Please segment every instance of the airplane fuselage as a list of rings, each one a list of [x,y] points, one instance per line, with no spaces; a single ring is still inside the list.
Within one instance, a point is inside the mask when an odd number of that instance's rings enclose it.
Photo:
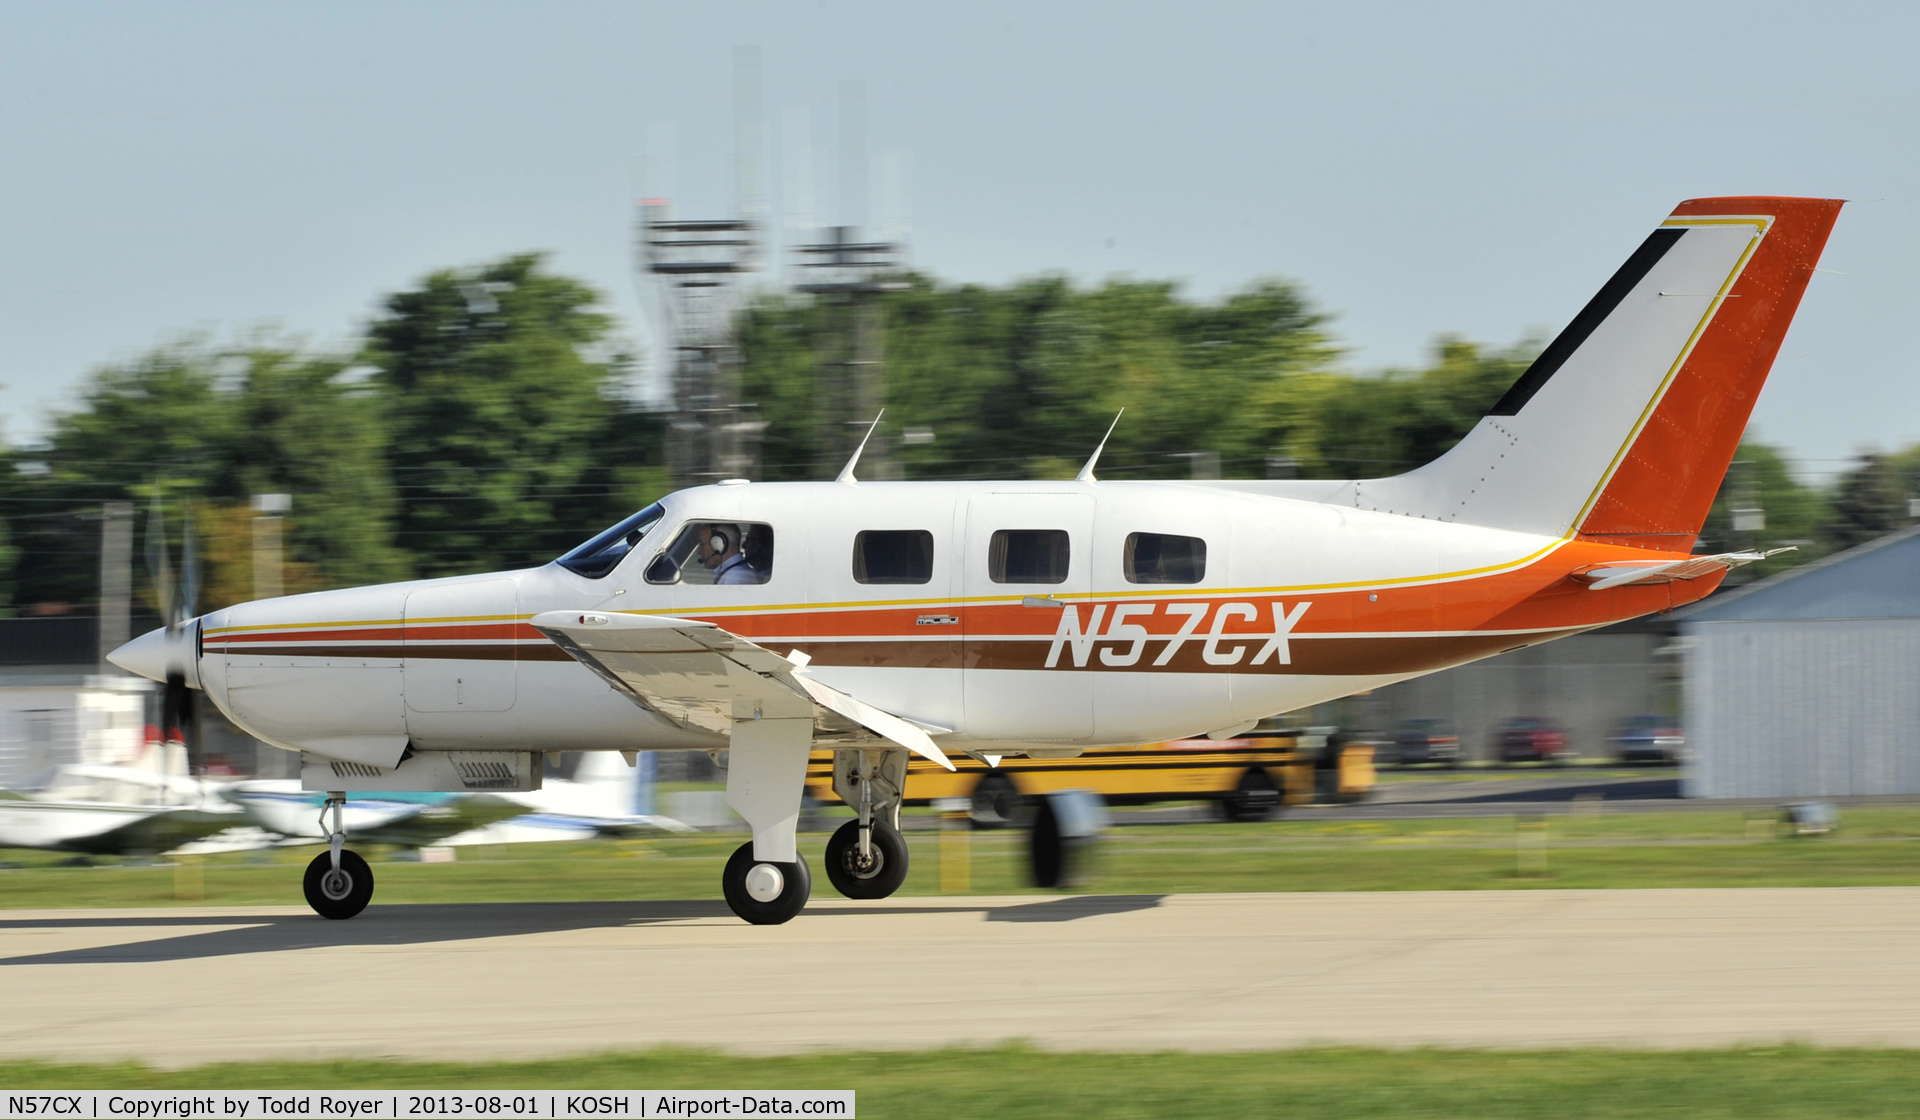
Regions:
[[[1571,574],[1605,563],[1680,556],[1175,482],[864,483],[724,484],[681,491],[663,500],[663,515],[618,566],[594,579],[556,563],[533,569],[341,590],[248,603],[213,612],[202,621],[198,682],[238,725],[271,743],[352,759],[358,744],[404,739],[420,750],[676,749],[724,747],[725,738],[682,729],[640,708],[527,624],[545,610],[627,612],[708,621],[765,647],[808,654],[816,678],[976,748],[1064,748],[1176,738],[1212,731],[1693,600],[1710,591],[1718,579],[1594,591]],[[655,560],[694,524],[758,527],[770,538],[758,583],[668,581]],[[862,571],[875,546],[860,534],[885,534],[887,572]],[[1143,547],[1172,554],[1142,564]]]

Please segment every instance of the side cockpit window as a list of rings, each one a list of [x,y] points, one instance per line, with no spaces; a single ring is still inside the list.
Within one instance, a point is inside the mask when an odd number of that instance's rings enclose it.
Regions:
[[[870,531],[857,532],[853,546],[852,571],[855,581],[862,584],[927,584],[932,578],[934,542],[932,533],[924,530]]]
[[[673,543],[648,566],[645,579],[652,584],[753,585],[767,583],[773,570],[774,536],[771,526],[761,523],[698,521],[687,524]]]
[[[1128,534],[1125,543],[1123,561],[1123,575],[1128,582],[1139,584],[1195,584],[1204,580],[1206,567],[1206,542],[1196,537],[1154,533],[1137,532]]]
[[[557,563],[580,575],[593,579],[603,578],[619,565],[660,521],[664,515],[663,507],[656,502],[558,558]]]
[[[988,574],[992,582],[1006,584],[1061,584],[1067,580],[1070,558],[1069,534],[1063,530],[996,530],[989,539]]]

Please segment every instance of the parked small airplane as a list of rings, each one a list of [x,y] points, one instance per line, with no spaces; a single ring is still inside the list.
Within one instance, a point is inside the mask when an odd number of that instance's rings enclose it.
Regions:
[[[358,793],[348,799],[342,810],[343,826],[367,842],[415,848],[439,844],[452,837],[524,814],[526,808],[500,797],[443,792]],[[327,842],[331,833],[325,818],[329,809],[326,794],[302,790],[299,780],[257,779],[231,783],[221,794],[244,811],[252,825],[279,838]]]
[[[0,791],[0,847],[44,849],[99,855],[153,855],[223,831],[239,823],[238,810],[220,798],[216,786],[198,779],[136,767],[100,765],[68,765],[55,768],[43,785],[28,789]]]
[[[344,791],[526,791],[539,785],[542,751],[730,749],[727,801],[753,829],[721,876],[728,904],[750,923],[785,922],[806,903],[812,880],[795,835],[808,752],[818,743],[835,749],[834,789],[859,814],[827,842],[826,871],[836,889],[858,899],[890,895],[908,870],[896,814],[908,755],[1069,756],[1091,746],[1238,734],[1264,717],[1697,600],[1758,553],[1692,554],[1697,535],[1842,203],[1835,200],[1747,197],[1686,201],[1646,239],[1465,439],[1435,462],[1397,477],[1339,481],[1098,482],[1095,453],[1073,482],[857,482],[856,457],[833,483],[771,484],[731,480],[674,493],[541,568],[326,592],[241,604],[140,636],[111,655],[125,669],[204,692],[242,729],[301,755],[303,788],[328,793],[330,846],[306,871],[307,900],[329,918],[357,914],[374,890],[365,861],[342,848]]]
[[[547,777],[538,791],[489,794],[434,792],[351,793],[343,808],[342,821],[346,831],[366,842],[411,847],[563,841],[653,831],[692,831],[686,826],[663,816],[634,813],[633,768],[623,764],[617,755],[597,751],[579,760],[570,777]],[[221,796],[242,807],[255,827],[286,840],[329,840],[327,794],[302,789],[300,780],[252,780],[230,783],[220,788]]]

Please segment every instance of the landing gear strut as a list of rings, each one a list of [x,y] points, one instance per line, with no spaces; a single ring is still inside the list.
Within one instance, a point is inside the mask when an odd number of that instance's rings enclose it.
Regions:
[[[359,855],[343,848],[346,835],[343,820],[345,793],[330,793],[321,810],[320,825],[328,840],[329,850],[317,856],[307,867],[303,883],[305,897],[311,907],[323,917],[339,920],[354,917],[366,907],[373,894],[374,880],[369,867]],[[331,827],[327,820],[331,810]]]
[[[775,925],[791,920],[804,907],[811,890],[810,872],[796,845],[797,824],[813,730],[811,717],[739,719],[732,724],[726,799],[753,831],[753,839],[734,852],[723,872],[721,888],[729,906],[740,918],[757,925]]]

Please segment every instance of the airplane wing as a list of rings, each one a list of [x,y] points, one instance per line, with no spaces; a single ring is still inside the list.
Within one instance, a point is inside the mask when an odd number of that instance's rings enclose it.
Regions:
[[[0,816],[0,846],[79,852],[92,855],[153,855],[226,830],[234,825],[236,815],[181,808],[155,808],[144,812],[130,811],[113,814],[86,812],[93,807],[9,799],[6,813]],[[86,816],[90,823],[81,824],[66,818]]]
[[[1762,560],[1779,553],[1794,550],[1788,547],[1761,552],[1742,552],[1691,557],[1675,561],[1602,564],[1576,573],[1576,577],[1589,582],[1589,589],[1598,591],[1634,583],[1662,583],[1678,580],[1690,580]]]
[[[389,844],[413,848],[436,845],[449,838],[520,816],[526,812],[525,807],[493,795],[471,794],[449,799],[373,827],[350,832],[355,841]]]
[[[923,727],[814,680],[805,671],[806,658],[787,658],[707,622],[643,615],[558,611],[535,615],[530,624],[637,703],[686,729],[728,734],[735,719],[768,718],[813,718],[818,739],[852,741],[871,736],[896,743],[951,770],[952,764]]]

